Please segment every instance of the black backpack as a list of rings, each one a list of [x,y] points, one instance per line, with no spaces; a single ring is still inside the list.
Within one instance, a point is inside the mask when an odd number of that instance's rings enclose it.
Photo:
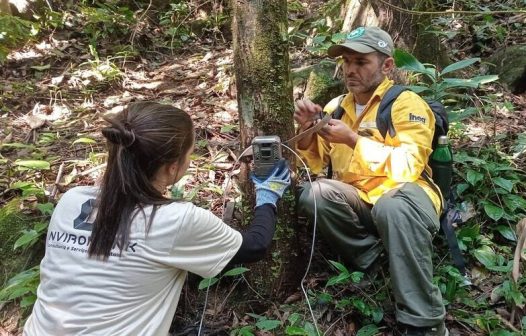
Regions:
[[[466,274],[465,264],[452,224],[457,223],[461,220],[459,212],[455,210],[453,205],[449,200],[451,195],[443,195],[445,203],[443,212],[440,219],[441,228],[445,235],[455,265],[462,275]],[[379,106],[376,119],[376,125],[382,136],[385,138],[388,131],[392,139],[396,134],[392,121],[391,114],[392,106],[394,102],[402,92],[410,89],[400,85],[393,85],[384,95]],[[426,100],[435,117],[435,130],[432,143],[433,151],[438,143],[438,138],[443,135],[447,135],[449,128],[447,113],[443,105],[439,102],[431,100]],[[343,116],[344,110],[340,103],[346,95],[339,96],[338,106],[332,113],[332,119],[339,119]],[[328,178],[332,178],[332,165],[329,163]],[[424,178],[429,178],[425,173]]]

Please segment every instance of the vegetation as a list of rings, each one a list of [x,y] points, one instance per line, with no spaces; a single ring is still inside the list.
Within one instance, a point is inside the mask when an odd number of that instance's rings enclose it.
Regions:
[[[38,262],[42,255],[47,225],[57,199],[71,186],[95,183],[104,168],[105,153],[100,134],[101,114],[116,112],[133,99],[150,99],[175,104],[193,115],[197,133],[196,150],[188,175],[172,190],[173,196],[184,198],[223,215],[223,201],[240,201],[237,185],[229,180],[238,173],[234,164],[240,152],[238,120],[230,32],[231,11],[226,0],[171,1],[165,8],[150,2],[112,1],[82,1],[68,6],[60,4],[31,21],[0,13],[0,92],[0,235],[1,241],[0,330],[15,334],[35,299],[39,276]],[[443,236],[436,238],[435,277],[448,308],[447,325],[462,335],[525,335],[526,278],[524,268],[517,282],[511,276],[518,221],[526,216],[526,101],[506,91],[488,71],[492,66],[486,62],[493,52],[511,44],[525,44],[526,8],[522,0],[490,1],[442,0],[427,31],[438,36],[447,47],[451,65],[442,67],[420,62],[407,51],[398,50],[395,59],[409,86],[424,96],[442,101],[448,109],[451,123],[450,137],[454,143],[456,203],[464,220],[455,231],[468,265],[471,285],[452,265]],[[185,295],[195,299],[181,302],[174,325],[183,330],[204,314],[209,329],[229,325],[224,334],[237,335],[275,334],[280,335],[376,335],[396,330],[388,273],[381,272],[373,279],[347,268],[328,249],[325,242],[316,240],[313,260],[304,282],[305,294],[301,289],[270,301],[244,275],[249,268],[235,268],[214,279],[191,279]],[[291,64],[298,67],[319,62],[330,45],[342,39],[342,0],[300,2],[288,0]],[[311,241],[298,241],[308,258]],[[239,210],[229,217],[239,220]],[[3,262],[8,252],[13,262]],[[20,314],[13,322],[13,310]],[[208,305],[202,309],[206,295]]]

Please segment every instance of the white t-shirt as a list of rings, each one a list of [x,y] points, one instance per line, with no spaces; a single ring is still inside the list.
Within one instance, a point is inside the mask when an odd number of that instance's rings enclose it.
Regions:
[[[131,226],[129,242],[119,258],[119,250],[116,246],[106,262],[87,257],[87,252],[92,227],[87,219],[99,189],[95,187],[76,187],[64,194],[53,213],[47,235],[45,256],[41,263],[41,280],[32,314],[26,322],[23,335],[32,336],[102,335],[106,336],[115,335],[167,335],[188,270],[204,277],[212,277],[219,273],[237,252],[242,242],[241,234],[228,226],[210,212],[186,202],[178,202],[162,206],[157,210],[148,235],[145,230],[152,207],[145,208],[146,219],[140,212],[134,219]]]
[[[366,106],[367,105],[361,105],[357,103],[355,103],[355,107],[356,115],[357,117],[361,117],[360,116],[363,112]]]

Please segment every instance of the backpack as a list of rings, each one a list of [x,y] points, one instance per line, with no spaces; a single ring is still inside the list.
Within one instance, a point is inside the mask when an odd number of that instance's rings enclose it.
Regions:
[[[460,271],[462,275],[466,274],[465,264],[452,224],[461,221],[460,214],[449,200],[451,195],[443,195],[444,199],[444,210],[441,215],[440,222],[442,230],[445,235],[456,268]],[[381,135],[385,138],[388,131],[391,139],[397,134],[392,122],[391,113],[392,107],[395,101],[401,93],[409,89],[400,85],[393,85],[385,94],[380,103],[377,114],[376,121],[376,125]],[[435,117],[435,130],[432,142],[432,150],[436,148],[440,136],[447,135],[449,128],[447,113],[443,105],[439,102],[431,100],[426,100]],[[332,112],[332,119],[341,119],[344,112],[341,102],[346,95],[340,95],[337,108]],[[329,163],[328,174],[328,178],[332,178],[332,165]],[[429,179],[428,174],[423,174],[424,178]],[[436,184],[430,183],[434,189]]]

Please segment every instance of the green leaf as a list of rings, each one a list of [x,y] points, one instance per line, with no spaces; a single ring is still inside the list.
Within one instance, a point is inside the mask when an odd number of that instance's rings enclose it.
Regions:
[[[418,85],[408,85],[407,88],[412,91],[419,94],[423,94],[424,92],[429,91],[429,93],[432,93],[432,91],[429,87]]]
[[[262,330],[269,331],[274,329],[281,325],[281,321],[277,320],[261,320],[256,323],[256,325],[257,327]]]
[[[506,330],[502,329],[496,329],[498,330],[494,330],[491,332],[491,336],[516,336],[516,334]]]
[[[452,78],[443,78],[443,81],[439,84],[437,89],[441,92],[442,91],[454,88],[478,88],[479,85],[480,84],[472,79]]]
[[[357,333],[356,332],[356,336],[371,336],[376,335],[379,331],[378,327],[377,326],[373,324],[369,324],[359,329]]]
[[[360,282],[363,278],[365,274],[362,272],[356,271],[351,273],[351,281],[356,284]]]
[[[253,332],[254,328],[253,326],[244,326],[238,331],[238,335],[243,336],[254,336]]]
[[[463,240],[470,241],[475,241],[480,235],[480,226],[478,225],[474,225],[472,226],[463,226],[458,230],[457,234],[458,238]]]
[[[49,170],[50,168],[50,163],[46,161],[40,160],[16,160],[14,163],[15,165],[31,169],[40,170]]]
[[[484,205],[484,209],[486,214],[492,219],[495,221],[497,221],[502,218],[504,214],[504,210],[500,207],[488,202],[487,201]]]
[[[426,70],[425,66],[420,62],[411,54],[407,52],[400,49],[395,49],[393,55],[397,67],[400,68],[420,73],[424,73]]]
[[[325,304],[331,302],[333,299],[332,295],[328,293],[324,292],[318,294],[317,299],[320,304]]]
[[[483,174],[473,170],[469,169],[468,169],[466,177],[468,182],[472,185],[475,186],[482,180],[483,180],[484,176]]]
[[[18,249],[16,248],[20,247],[27,245],[30,245],[35,242],[38,237],[38,232],[32,229],[30,230],[24,230],[22,236],[18,238],[14,245],[13,249]]]
[[[512,191],[514,184],[512,181],[505,179],[501,177],[495,177],[497,178],[493,178],[493,182],[497,185],[501,187],[507,191],[510,192]]]
[[[327,36],[328,35],[316,35],[313,39],[312,41],[312,45],[318,45],[322,43],[326,40]]]
[[[46,70],[51,68],[51,65],[49,64],[45,64],[47,65],[41,65],[31,66],[31,68],[37,70],[37,71],[41,71]]]
[[[0,144],[0,148],[3,147],[13,148],[24,149],[29,149],[34,150],[35,146],[21,143],[2,143],[4,144]]]
[[[10,300],[18,299],[18,298],[22,297],[27,294],[32,292],[32,288],[30,287],[24,286],[20,286],[22,287],[18,287],[11,291],[11,292],[8,298]]]
[[[37,209],[44,215],[51,216],[54,210],[54,206],[53,204],[48,202],[49,203],[40,203],[36,205]]]
[[[307,334],[305,330],[303,328],[296,326],[287,326],[285,330],[285,334],[288,335],[296,335],[303,336]]]
[[[287,319],[290,323],[292,325],[296,324],[301,318],[301,315],[298,313],[292,313]]]
[[[469,184],[463,183],[461,183],[456,186],[457,193],[458,195],[462,195],[464,191],[465,191],[469,188]]]
[[[46,222],[39,222],[34,225],[34,229],[40,234],[41,233],[48,228],[48,223]]]
[[[495,253],[489,246],[485,245],[481,247],[480,247],[472,252],[473,256],[482,264],[487,267],[492,267],[496,266],[496,260]]]
[[[448,118],[450,123],[456,122],[460,122],[478,112],[478,109],[473,107],[467,107],[469,108],[458,110],[456,110],[448,113]]]
[[[473,78],[472,79],[472,80],[480,85],[485,84],[496,81],[500,78],[499,77],[498,75],[484,75],[482,76],[477,76]]]
[[[330,260],[329,259],[329,263],[335,267],[338,270],[343,273],[349,273],[348,269],[342,264],[338,262]]]
[[[503,201],[506,207],[508,207],[511,211],[515,211],[517,209],[526,209],[526,200],[523,198],[517,195],[513,194],[506,194],[508,195],[503,195]]]
[[[224,273],[224,276],[236,276],[244,273],[250,270],[250,269],[243,267],[238,267],[233,269],[232,269]]]
[[[23,308],[28,307],[34,304],[37,298],[37,296],[35,295],[30,295],[26,296],[21,300],[20,305]]]
[[[500,225],[496,227],[497,231],[505,238],[511,241],[516,241],[516,237],[515,232],[508,226]]]
[[[342,283],[347,283],[349,278],[351,278],[351,274],[349,273],[342,273],[337,276],[333,277],[332,277],[329,279],[326,285],[327,287]]]
[[[316,329],[313,324],[309,322],[305,322],[304,327],[305,331],[307,332],[307,336],[319,336],[319,334],[316,330]]]
[[[445,74],[465,68],[475,63],[480,61],[480,58],[469,58],[471,59],[467,59],[459,61],[455,63],[451,64],[444,68],[440,74],[442,76]]]
[[[214,277],[212,278],[206,278],[200,281],[198,288],[200,290],[204,289],[208,287],[211,287],[219,281],[219,279]]]
[[[222,125],[220,132],[223,133],[229,133],[236,129],[238,127],[235,125],[224,125],[223,127]]]
[[[331,41],[335,43],[339,43],[345,40],[347,33],[336,33],[332,35],[331,40]]]
[[[96,141],[90,138],[82,137],[80,138],[75,140],[72,144],[72,145],[79,144],[92,144],[96,143]]]
[[[382,321],[384,315],[383,310],[381,307],[376,307],[372,312],[372,316],[373,322],[378,323]]]

